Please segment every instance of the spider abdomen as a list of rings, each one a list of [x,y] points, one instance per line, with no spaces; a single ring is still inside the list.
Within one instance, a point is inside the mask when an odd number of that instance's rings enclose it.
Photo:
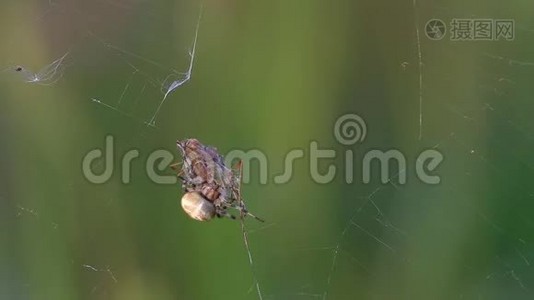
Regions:
[[[184,211],[192,218],[199,221],[208,221],[214,217],[216,213],[215,206],[198,192],[189,192],[185,193],[181,200],[181,204]]]

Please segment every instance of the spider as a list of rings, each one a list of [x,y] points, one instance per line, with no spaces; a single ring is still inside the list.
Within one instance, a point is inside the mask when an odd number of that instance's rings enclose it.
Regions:
[[[199,221],[208,221],[217,216],[218,218],[227,217],[235,220],[237,217],[228,212],[229,208],[235,209],[239,211],[241,220],[247,215],[252,217],[259,221],[264,222],[264,220],[250,213],[241,198],[242,161],[239,161],[233,170],[227,167],[224,163],[223,157],[218,153],[216,148],[209,146],[205,146],[196,139],[186,139],[181,141],[177,140],[177,147],[181,151],[183,160],[181,170],[177,167],[179,164],[172,165],[171,168],[177,172],[177,176],[182,182],[182,187],[186,193],[184,195],[181,200],[182,209],[192,218]]]

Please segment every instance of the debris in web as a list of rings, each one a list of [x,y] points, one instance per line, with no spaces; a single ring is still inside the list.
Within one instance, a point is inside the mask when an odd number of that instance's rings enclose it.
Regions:
[[[165,101],[169,95],[171,93],[175,90],[180,87],[191,79],[196,50],[196,46],[198,37],[198,33],[200,25],[202,14],[202,7],[201,7],[195,31],[195,34],[192,46],[189,52],[190,60],[188,70],[184,73],[181,74],[183,78],[175,79],[176,74],[170,74],[164,81],[162,87],[162,91],[164,94],[163,98],[157,108],[152,118],[149,122],[149,126],[155,126],[156,119],[159,112]]]
[[[55,84],[63,75],[65,60],[71,52],[69,51],[62,56],[42,68],[38,72],[34,72],[22,65],[15,66],[4,69],[4,72],[8,72],[15,75],[19,78],[25,83],[36,84],[47,86]]]
[[[116,283],[118,283],[118,281],[111,269],[110,266],[106,266],[106,268],[102,269],[97,268],[91,265],[86,264],[82,264],[82,267],[89,270],[96,272],[102,272],[107,273],[112,280]]]
[[[188,52],[189,60],[188,67],[185,72],[180,72],[161,63],[133,52],[121,48],[106,41],[94,32],[90,30],[86,32],[105,47],[117,53],[120,58],[133,69],[126,84],[123,88],[119,99],[115,105],[109,104],[105,102],[99,97],[90,97],[93,102],[120,113],[125,116],[133,117],[133,114],[124,111],[121,107],[123,101],[129,92],[133,78],[137,76],[141,76],[147,81],[141,91],[137,93],[135,102],[139,101],[145,91],[147,85],[154,87],[158,87],[163,96],[158,102],[157,106],[147,121],[143,121],[144,124],[151,127],[156,127],[157,118],[162,108],[166,101],[171,95],[175,91],[191,80],[196,56],[198,36],[202,17],[203,7],[201,6],[196,25],[192,44]],[[127,57],[136,59],[170,73],[166,77],[162,82],[153,79],[146,73],[132,63]]]
[[[21,218],[25,216],[28,216],[34,218],[40,222],[42,222],[42,219],[40,215],[36,210],[18,205],[17,206],[17,212],[16,217]],[[58,224],[57,223],[52,221],[46,220],[45,223],[49,223],[49,224],[53,229],[57,229],[58,228]]]
[[[31,215],[35,217],[39,217],[39,214],[35,211],[32,209],[30,209],[20,206],[21,205],[17,206],[19,210],[18,214],[17,212],[17,217],[21,217],[22,215],[26,213]]]

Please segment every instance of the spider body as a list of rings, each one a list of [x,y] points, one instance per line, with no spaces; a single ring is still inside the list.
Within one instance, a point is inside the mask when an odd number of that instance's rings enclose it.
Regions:
[[[236,217],[229,213],[227,209],[232,208],[240,211],[240,216],[249,215],[261,221],[263,221],[248,212],[244,204],[240,199],[240,178],[241,164],[239,164],[239,170],[233,170],[227,167],[224,162],[223,156],[219,154],[216,148],[204,145],[195,139],[186,139],[181,141],[177,141],[177,146],[182,154],[182,167],[178,174],[182,182],[182,187],[186,193],[182,199],[182,206],[185,212],[191,217],[197,220],[203,221],[210,220],[213,216],[222,217],[229,217],[236,220]]]

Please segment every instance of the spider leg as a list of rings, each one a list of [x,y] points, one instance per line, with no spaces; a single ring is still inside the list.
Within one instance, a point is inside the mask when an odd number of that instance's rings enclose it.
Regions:
[[[257,220],[261,222],[265,222],[264,220],[252,214],[247,210],[245,205],[241,197],[241,185],[242,183],[243,167],[241,159],[236,165],[238,169],[239,173],[239,187],[237,191],[237,197],[238,201],[236,205],[233,207],[240,211],[240,218],[243,222],[244,217],[247,215],[252,217]]]
[[[190,184],[186,178],[184,176],[184,170],[177,167],[182,164],[184,163],[182,162],[178,162],[169,166],[171,169],[177,173],[177,177],[182,181],[182,188],[185,190],[187,186],[191,185]]]
[[[263,223],[265,220],[261,218],[256,216],[248,211],[245,206],[243,202],[239,202],[241,203],[233,207],[235,209],[240,211],[241,218],[244,218],[245,216],[249,216]]]
[[[238,168],[239,174],[239,179],[238,198],[238,206],[240,207],[244,207],[244,203],[242,202],[241,193],[242,178],[243,172],[243,167],[242,160],[239,160],[239,161],[236,166]],[[242,210],[240,210],[240,218],[243,223],[244,215],[244,211]],[[244,227],[244,225],[242,222],[242,226]]]
[[[172,169],[177,172],[182,173],[183,171],[179,169],[178,168],[179,165],[183,164],[183,162],[179,162],[175,163],[169,166]]]
[[[245,212],[246,214],[247,215],[255,219],[260,222],[264,223],[265,221],[265,220],[259,217],[258,217],[247,211]]]
[[[237,217],[231,214],[225,210],[222,210],[217,213],[217,217],[221,218],[223,217],[227,217],[234,220],[237,220]]]
[[[183,181],[185,181],[185,178],[183,176],[184,170],[177,167],[182,164],[182,162],[178,162],[169,166],[173,171],[177,172],[177,177]]]

